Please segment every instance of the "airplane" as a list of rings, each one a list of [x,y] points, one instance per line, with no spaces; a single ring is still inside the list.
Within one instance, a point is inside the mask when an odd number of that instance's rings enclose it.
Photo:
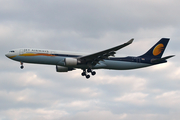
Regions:
[[[77,53],[68,52],[52,50],[44,49],[26,48],[14,49],[10,51],[6,54],[4,55],[11,59],[17,61],[19,61],[21,65],[20,68],[22,69],[24,68],[23,63],[45,64],[50,65],[55,65],[56,67],[56,71],[59,72],[66,72],[71,71],[77,69],[81,69],[84,71],[80,74],[88,79],[90,76],[89,72],[91,75],[95,75],[96,73],[93,69],[102,69],[121,70],[125,70],[141,68],[155,65],[163,63],[166,63],[168,59],[175,56],[176,55],[172,55],[161,58],[167,45],[170,39],[168,38],[162,38],[162,39],[158,41],[155,45],[144,54],[139,56],[133,57],[134,56],[122,57],[115,57],[116,51],[125,47],[129,45],[133,42],[134,38],[125,43],[117,46],[115,47],[91,54]]]

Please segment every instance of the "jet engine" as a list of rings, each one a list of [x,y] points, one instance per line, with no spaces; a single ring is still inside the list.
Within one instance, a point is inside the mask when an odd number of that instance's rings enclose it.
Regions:
[[[61,66],[56,65],[56,72],[66,72],[70,71],[75,70],[74,68],[70,68]]]
[[[65,66],[73,66],[77,65],[78,61],[76,58],[65,58],[64,61]]]

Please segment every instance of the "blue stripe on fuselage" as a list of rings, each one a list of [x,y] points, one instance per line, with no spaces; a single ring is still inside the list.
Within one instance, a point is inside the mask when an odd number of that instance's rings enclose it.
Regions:
[[[145,57],[147,58],[139,57],[122,57],[124,58],[120,57],[115,57],[113,58],[105,59],[108,60],[118,61],[131,62],[139,63],[152,64],[150,65],[160,64],[158,63],[152,63],[151,61],[153,58],[148,57],[150,58]],[[166,59],[165,61],[162,61],[159,63],[163,63],[167,62]]]
[[[152,64],[150,65],[160,64],[158,63],[152,63],[151,61],[153,58],[148,57],[150,58],[146,57],[147,58],[141,57],[109,57],[110,58],[104,60],[108,60],[117,61],[132,62],[139,63]],[[53,55],[61,57],[73,57],[74,58],[81,57],[81,55],[75,55],[61,54],[51,54]],[[168,61],[166,61],[161,61],[161,63],[164,63]]]

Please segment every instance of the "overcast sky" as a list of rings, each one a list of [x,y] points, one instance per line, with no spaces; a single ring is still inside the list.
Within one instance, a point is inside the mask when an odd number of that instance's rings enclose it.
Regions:
[[[180,48],[180,11],[180,0],[31,0],[27,1],[23,0],[0,0],[0,67],[0,120],[94,120],[171,120],[179,120],[180,116],[180,66],[179,62]],[[20,63],[11,60],[3,56],[10,50],[16,48],[35,48],[50,49],[91,53],[100,51],[126,42],[132,38],[135,38],[134,43],[118,51],[116,55],[121,57],[134,55],[134,56],[143,54],[159,40],[163,37],[171,39],[163,56],[170,55],[177,55],[164,64],[142,69],[125,71],[105,70],[96,70],[97,75],[88,80],[81,76],[81,70],[78,70],[66,73],[57,73],[54,66],[42,65],[24,64],[25,68],[21,71],[20,67]]]

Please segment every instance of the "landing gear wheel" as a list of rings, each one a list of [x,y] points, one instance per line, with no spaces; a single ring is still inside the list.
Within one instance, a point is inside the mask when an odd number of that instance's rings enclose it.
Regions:
[[[88,73],[93,71],[89,68],[88,70],[87,68],[87,71]]]
[[[91,73],[91,75],[95,75],[96,73],[96,72],[91,70],[91,68],[87,68],[89,69],[82,69],[83,71],[81,74],[81,75],[86,77],[88,80],[90,77],[90,75],[86,73]]]
[[[94,76],[96,73],[94,70],[93,72],[90,73]]]
[[[25,66],[20,66],[21,69],[25,68],[23,67]]]
[[[86,75],[86,72],[82,72],[81,75],[84,76]]]
[[[90,77],[90,75],[86,75],[86,78],[89,79]]]

